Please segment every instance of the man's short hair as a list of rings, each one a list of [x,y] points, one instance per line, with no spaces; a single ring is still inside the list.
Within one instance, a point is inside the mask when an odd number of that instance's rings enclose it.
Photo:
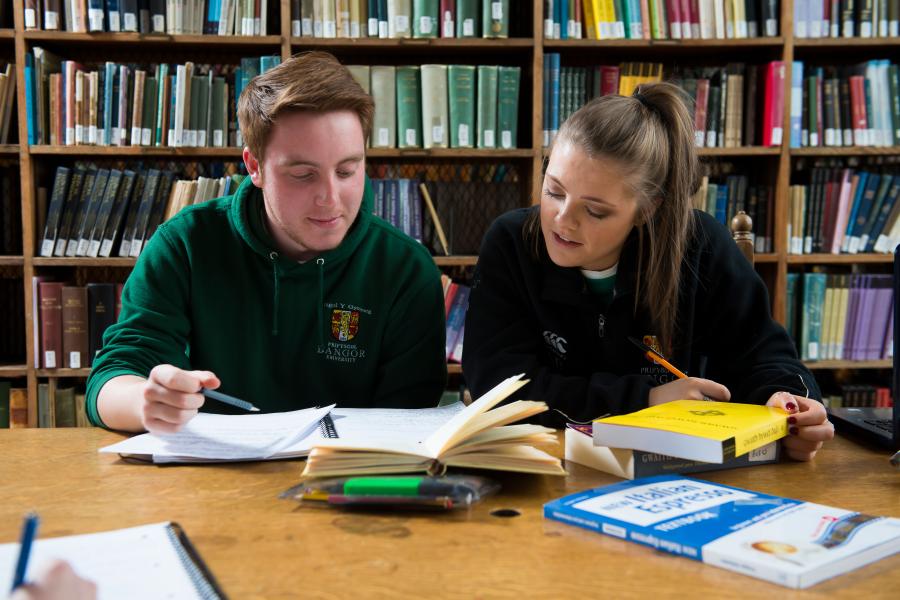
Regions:
[[[238,103],[238,118],[244,143],[257,160],[263,162],[265,149],[274,123],[280,114],[296,111],[307,111],[321,113],[346,110],[354,112],[359,118],[365,139],[369,136],[374,113],[374,102],[371,96],[365,92],[348,71],[333,55],[325,52],[314,51],[297,54],[279,65],[252,79],[241,94]]]

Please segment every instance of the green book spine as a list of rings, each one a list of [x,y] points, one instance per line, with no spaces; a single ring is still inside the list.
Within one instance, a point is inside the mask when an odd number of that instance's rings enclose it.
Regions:
[[[76,427],[74,388],[69,387],[67,388],[57,388],[55,395],[55,427]]]
[[[396,69],[397,128],[398,134],[398,148],[422,147],[420,72],[419,66],[402,66]]]
[[[43,383],[38,385],[38,426],[41,428],[49,428],[54,426],[53,419],[53,415],[50,403],[49,390],[49,384]]]
[[[475,104],[476,72],[474,66],[466,65],[449,65],[448,70],[450,142],[452,148],[474,148],[475,118]]]
[[[822,325],[822,312],[826,287],[826,275],[822,273],[805,273],[804,280],[803,302],[804,306],[801,338],[802,336],[801,355],[802,360],[819,360],[820,340]]]
[[[227,98],[228,94],[225,79],[224,77],[215,77],[213,81],[212,108],[211,106],[213,121],[211,145],[215,147],[225,147],[227,139],[227,125],[228,121],[227,110]]]
[[[800,273],[787,273],[786,296],[786,311],[785,328],[788,334],[790,335],[796,347],[797,336],[795,329],[796,297],[796,291]]]
[[[372,148],[394,148],[396,143],[396,120],[397,116],[396,103],[396,66],[373,66],[371,70],[371,94],[375,103],[375,110],[372,135],[370,142]]]
[[[517,134],[518,112],[520,81],[521,68],[500,66],[498,70],[498,97],[497,122],[500,138],[500,147],[506,149],[517,148]]]
[[[900,66],[893,64],[889,66],[889,90],[891,102],[891,110],[893,129],[893,145],[900,145]]]
[[[496,1],[490,0],[484,0],[482,4],[482,38],[509,38],[509,23],[510,11],[509,0]]]
[[[457,10],[456,33],[456,38],[470,38],[477,37],[480,30],[480,21],[479,0],[457,0]]]
[[[11,385],[9,381],[0,381],[0,428],[4,429],[9,428],[10,406],[10,391]]]
[[[414,0],[413,7],[413,37],[422,39],[425,38],[437,38],[439,29],[438,8],[439,0]]]
[[[496,148],[497,115],[497,100],[498,66],[479,65],[478,70],[477,101],[478,130],[477,143],[477,148]]]
[[[142,116],[141,145],[148,146],[153,145],[152,133],[155,131],[155,126],[156,114],[155,109],[157,105],[158,81],[156,77],[150,77],[145,80],[144,97]]]
[[[445,148],[449,147],[448,132],[448,123],[449,117],[447,83],[447,65],[421,65],[422,111],[422,124],[423,144],[424,148]]]

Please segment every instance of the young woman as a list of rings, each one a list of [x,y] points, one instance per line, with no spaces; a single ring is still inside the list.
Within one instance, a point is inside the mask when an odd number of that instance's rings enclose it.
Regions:
[[[512,211],[498,218],[486,235],[479,256],[466,320],[463,371],[476,398],[505,377],[524,371],[532,382],[517,396],[546,401],[552,409],[542,416],[546,424],[559,427],[567,420],[585,421],[609,414],[620,414],[678,399],[709,399],[775,405],[790,411],[787,453],[795,459],[809,460],[833,433],[813,377],[799,360],[787,332],[771,318],[766,287],[731,238],[729,231],[707,214],[691,209],[691,198],[699,183],[701,170],[694,144],[693,122],[676,86],[664,83],[641,86],[631,97],[605,96],[591,101],[565,121],[553,146],[543,182],[540,206]],[[679,378],[646,357],[629,336],[655,348],[689,377]]]

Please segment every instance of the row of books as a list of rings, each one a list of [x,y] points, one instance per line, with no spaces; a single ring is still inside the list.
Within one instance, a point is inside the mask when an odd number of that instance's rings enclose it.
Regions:
[[[525,3],[493,0],[291,0],[291,35],[297,37],[334,38],[415,38],[419,39],[440,38],[509,38],[511,10]]]
[[[892,276],[885,274],[832,274],[812,272],[808,273],[788,273],[786,296],[788,311],[785,327],[799,346],[802,360],[875,360],[891,358],[893,335],[893,303]]]
[[[52,390],[50,383],[38,383],[38,427],[44,428],[61,427],[92,427],[86,415],[85,400],[85,395],[81,388],[77,392],[74,386],[59,387]]]
[[[715,217],[721,223],[729,227],[732,218],[740,211],[746,212],[753,220],[754,246],[755,252],[765,253],[773,251],[774,205],[774,190],[771,185],[757,184],[749,184],[746,174],[725,174],[705,175],[702,179],[700,187],[693,200],[694,208],[704,211]]]
[[[788,250],[789,254],[828,253],[832,254],[847,253],[851,254],[876,252],[891,253],[900,241],[900,175],[896,167],[879,169],[827,168],[812,168],[806,173],[807,181],[791,185],[787,228]]]
[[[845,67],[826,66],[806,67],[802,61],[793,61],[791,88],[792,100],[790,116],[791,122],[790,147],[841,146],[900,146],[900,67],[883,58]]]
[[[38,254],[43,257],[62,256],[110,257],[114,256],[137,257],[158,226],[188,204],[229,193],[235,189],[242,179],[242,175],[223,176],[211,179],[201,178],[196,182],[176,182],[176,171],[137,167],[133,169],[101,168],[80,164],[73,168],[62,166],[57,168]]]
[[[461,363],[463,349],[465,317],[468,306],[468,301],[471,290],[470,286],[453,281],[448,275],[442,275],[442,280],[444,291],[446,326],[446,360],[450,362]]]
[[[794,38],[806,38],[897,37],[900,33],[900,7],[895,0],[794,0],[793,7]]]
[[[116,322],[121,306],[122,283],[90,283],[80,286],[52,280],[47,276],[35,276],[33,280],[34,296],[37,307],[34,331],[34,342],[37,353],[35,364],[45,369],[69,368],[78,369],[91,366],[95,355],[102,347],[102,338],[106,328]]]
[[[825,395],[822,400],[823,404],[829,408],[852,407],[864,407],[891,408],[893,404],[892,392],[890,387],[867,384],[857,384],[855,385],[845,385],[841,386],[840,394]]]
[[[1,161],[0,166],[0,255],[23,255],[22,236],[21,203],[19,188],[20,184],[19,167],[17,161]]]
[[[407,235],[422,243],[423,237],[423,202],[418,179],[372,179],[374,198],[373,214],[387,221]]]
[[[781,60],[759,65],[732,63],[722,67],[683,68],[671,72],[667,80],[681,87],[694,117],[695,139],[697,147],[737,147],[755,145],[773,146],[781,145],[784,89],[784,64]],[[644,83],[663,81],[664,67],[662,63],[627,63],[586,67],[560,67],[560,53],[545,53],[544,58],[543,97],[544,101],[543,124],[544,144],[549,145],[568,116],[590,99],[608,94],[631,95],[637,86]]]
[[[24,304],[23,287],[23,281],[20,275],[16,277],[5,276],[0,279],[0,314],[4,315],[4,325],[0,330],[0,364],[24,364],[26,355],[25,346]]]
[[[521,67],[515,66],[425,64],[420,66],[380,66],[354,65],[347,68],[375,102],[375,113],[370,145],[374,148],[516,148],[518,143],[519,100]]]
[[[108,62],[94,66],[86,66],[71,60],[64,60],[43,48],[36,47],[26,57],[25,77],[27,106],[28,140],[30,144],[125,146],[219,147],[241,145],[236,115],[237,98],[252,78],[280,63],[279,55],[242,58],[239,66],[186,63],[171,66],[165,63],[146,66]]]
[[[549,39],[591,39],[596,40],[619,39],[735,39],[778,36],[781,4],[776,0],[544,0],[544,38]]]
[[[137,32],[145,34],[205,34],[226,36],[235,35],[266,35],[269,21],[275,21],[279,3],[266,0],[24,0],[24,22],[26,30],[44,30],[78,32]]]

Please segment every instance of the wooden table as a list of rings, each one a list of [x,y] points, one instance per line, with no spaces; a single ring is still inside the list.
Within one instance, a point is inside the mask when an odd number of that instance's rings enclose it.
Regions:
[[[542,518],[542,503],[585,488],[616,482],[616,478],[573,464],[567,478],[497,474],[504,487],[500,494],[467,511],[436,514],[366,514],[302,507],[276,496],[296,482],[303,463],[295,461],[227,465],[157,466],[125,463],[114,456],[97,454],[97,448],[121,439],[120,435],[95,429],[0,430],[2,497],[0,504],[0,542],[16,541],[24,511],[35,508],[42,517],[41,537],[93,532],[168,520],[180,522],[231,598],[448,597],[452,598],[601,596],[611,598],[675,596],[709,598],[758,596],[852,598],[898,597],[900,554],[800,592]],[[887,456],[838,437],[813,463],[788,463],[704,474],[703,479],[880,515],[900,517],[900,473],[888,465]],[[509,508],[521,513],[514,517],[491,516],[494,510]]]

